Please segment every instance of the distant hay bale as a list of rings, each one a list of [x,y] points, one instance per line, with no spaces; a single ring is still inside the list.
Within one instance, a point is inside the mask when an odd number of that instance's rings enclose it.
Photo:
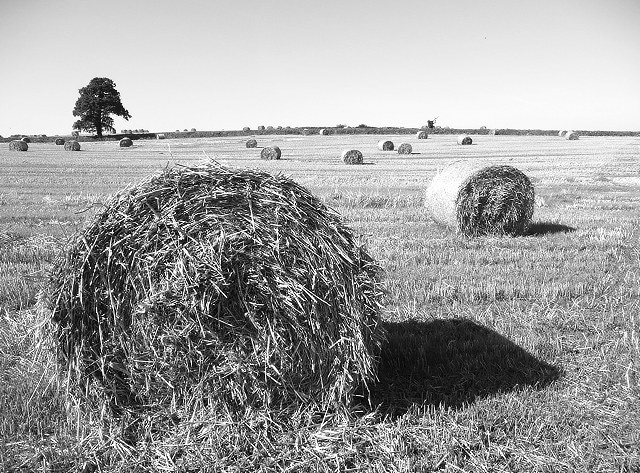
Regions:
[[[567,132],[567,130],[561,130],[558,132],[558,136],[561,137],[565,137],[565,136]]]
[[[457,137],[457,143],[460,145],[471,145],[473,141],[471,137],[467,135],[463,134],[462,134]]]
[[[161,133],[160,133],[156,135],[156,138],[159,140],[165,139],[166,138],[165,134]]]
[[[428,137],[428,135],[426,131],[422,130],[417,132],[416,137],[419,139],[427,139]]]
[[[392,141],[388,140],[380,140],[378,143],[378,149],[382,151],[393,151],[394,149],[394,144]]]
[[[453,228],[459,233],[468,236],[493,235],[522,235],[526,233],[532,217],[535,199],[534,187],[526,175],[514,167],[503,165],[487,165],[481,162],[467,161],[458,161],[446,167],[433,178],[426,190],[425,197],[425,205],[434,221]]]
[[[279,160],[281,157],[281,151],[279,147],[277,146],[273,146],[269,147],[266,147],[262,149],[260,157],[265,160]]]
[[[69,140],[64,143],[64,149],[67,151],[80,151],[81,147],[79,142],[75,140]]]
[[[246,148],[256,148],[257,146],[257,140],[255,139],[250,139],[245,142]]]
[[[397,150],[397,154],[411,154],[412,152],[412,148],[411,144],[407,143],[402,143],[398,146]]]
[[[246,126],[244,127],[243,128],[243,132],[248,132],[250,131],[250,127]]]
[[[268,126],[265,128],[269,131],[273,131],[274,129],[274,127],[272,126]]]
[[[191,131],[192,132],[196,132],[196,129],[195,128],[191,128],[190,132]]]
[[[31,143],[31,139],[28,137],[22,137],[21,140],[22,141],[28,144]]]
[[[133,143],[131,139],[127,137],[123,138],[119,141],[119,146],[122,147],[131,147]]]
[[[323,128],[319,130],[319,135],[329,135],[329,131],[328,130]]]
[[[55,143],[57,145],[63,145],[65,144],[65,140],[62,138],[56,138]]]
[[[341,153],[341,158],[345,164],[354,165],[363,164],[363,155],[359,150],[353,149],[351,150],[346,150]]]
[[[577,132],[573,131],[567,131],[565,137],[568,140],[578,140],[579,138],[579,136]]]
[[[13,140],[9,142],[9,149],[15,151],[26,151],[28,150],[28,146],[27,142],[20,140]]]
[[[240,170],[211,166],[170,168],[112,196],[57,257],[38,301],[38,309],[48,320],[61,374],[69,384],[69,392],[88,412],[106,412],[105,420],[135,423],[151,416],[159,429],[167,420],[190,430],[190,415],[201,412],[242,415],[248,409],[310,408],[318,413],[349,405],[357,392],[364,392],[375,381],[379,354],[384,336],[379,317],[382,293],[378,266],[338,215],[307,190],[287,177],[251,170]]]

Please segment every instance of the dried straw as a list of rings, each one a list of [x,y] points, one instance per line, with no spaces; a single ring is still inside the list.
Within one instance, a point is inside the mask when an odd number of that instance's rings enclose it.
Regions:
[[[388,140],[380,140],[378,143],[378,149],[384,151],[393,151],[394,149],[394,144],[392,141]]]
[[[122,147],[131,147],[133,143],[131,139],[127,137],[123,138],[119,141],[119,146]]]
[[[20,140],[13,140],[9,142],[9,148],[10,150],[19,151],[26,151],[28,150],[28,146],[27,142]]]
[[[397,154],[411,154],[412,152],[412,148],[411,144],[407,143],[402,143],[398,146],[397,150]]]
[[[274,146],[270,147],[266,147],[262,149],[260,157],[265,160],[279,160],[281,157],[281,151],[279,147],[277,146]]]
[[[323,128],[319,130],[319,135],[329,135],[329,131],[328,130]]]
[[[453,228],[459,233],[469,236],[493,234],[504,235],[521,235],[526,232],[532,218],[535,199],[533,186],[527,176],[514,167],[502,165],[487,166],[484,162],[458,161],[445,168],[435,176],[427,188],[425,198],[425,206],[435,221]]]
[[[210,165],[198,167],[175,167],[128,188],[107,200],[102,211],[76,235],[54,263],[45,289],[39,297],[39,308],[49,315],[60,366],[73,394],[87,410],[107,413],[107,419],[140,419],[148,415],[163,415],[187,428],[199,409],[240,413],[251,408],[312,407],[324,410],[348,404],[356,392],[375,379],[378,355],[383,336],[379,320],[381,293],[377,266],[339,216],[301,186],[285,177],[249,170],[238,170]]]
[[[467,135],[463,134],[457,137],[457,143],[460,145],[471,145],[473,141],[471,137]]]
[[[363,162],[363,157],[362,153],[358,150],[353,149],[351,150],[346,150],[341,153],[341,158],[345,164],[353,165],[362,164]]]
[[[568,140],[578,140],[579,138],[579,136],[577,132],[573,131],[567,131],[565,135],[565,138]]]
[[[246,148],[256,148],[257,146],[257,140],[255,139],[250,139],[245,142]]]
[[[70,140],[64,143],[64,149],[67,151],[80,151],[81,147],[79,142],[74,140]]]
[[[419,139],[427,139],[428,137],[428,135],[426,131],[425,131],[422,130],[417,132],[416,137]]]

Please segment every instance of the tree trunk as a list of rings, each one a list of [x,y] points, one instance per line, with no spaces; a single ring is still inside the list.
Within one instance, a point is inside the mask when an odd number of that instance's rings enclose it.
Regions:
[[[102,118],[100,112],[97,117],[95,125],[97,137],[100,138],[102,138]]]

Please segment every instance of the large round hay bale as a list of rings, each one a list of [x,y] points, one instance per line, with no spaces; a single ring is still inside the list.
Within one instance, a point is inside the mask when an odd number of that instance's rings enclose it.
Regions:
[[[411,144],[407,143],[402,143],[398,146],[397,150],[397,154],[411,154],[412,152],[412,148]]]
[[[157,139],[160,140],[165,139],[166,137],[164,133],[158,133],[156,136]]]
[[[329,131],[328,130],[323,128],[319,130],[319,135],[325,135],[323,136],[329,135]]]
[[[577,132],[573,131],[567,131],[565,135],[565,138],[568,140],[578,140],[579,138],[579,136]]]
[[[462,134],[457,137],[457,143],[460,145],[471,145],[473,141],[471,137],[465,134]]]
[[[28,137],[22,137],[21,140],[22,141],[28,144],[31,143],[31,139]]]
[[[320,412],[350,403],[353,394],[375,380],[382,333],[379,319],[381,292],[377,266],[342,219],[307,190],[286,177],[252,170],[237,170],[212,165],[199,167],[175,167],[123,190],[106,201],[102,210],[75,236],[54,263],[46,286],[39,299],[40,310],[49,317],[61,369],[70,382],[71,392],[87,410],[102,408],[121,419],[156,415],[189,426],[189,419],[199,410],[241,414],[247,409],[292,407],[311,408]]]
[[[417,132],[416,137],[419,139],[427,139],[428,137],[428,135],[426,131],[422,130]]]
[[[392,141],[388,140],[380,140],[378,143],[378,149],[384,151],[393,151],[394,149],[394,144]]]
[[[243,128],[243,132],[248,132],[250,131],[250,127],[246,126],[244,127]]]
[[[62,138],[56,138],[55,140],[55,144],[58,145],[63,145],[65,144],[65,140]]]
[[[195,128],[191,128],[190,132],[191,131],[192,132],[196,132],[196,129]]]
[[[246,148],[256,148],[257,146],[257,140],[255,139],[250,139],[245,142]]]
[[[27,151],[28,149],[28,145],[25,141],[19,140],[13,140],[9,142],[9,148],[10,150],[19,151]]]
[[[265,130],[265,126],[261,126],[263,125],[259,126],[256,128],[260,131],[261,131]]]
[[[341,158],[345,164],[354,165],[363,164],[363,155],[359,150],[353,149],[351,150],[346,150],[341,153]]]
[[[277,160],[281,158],[281,151],[279,147],[277,146],[273,146],[269,147],[266,147],[262,149],[260,157],[265,160]]]
[[[64,149],[68,151],[78,151],[82,148],[81,147],[79,142],[75,140],[70,140],[64,143]]]
[[[558,136],[561,137],[565,137],[565,136],[567,132],[567,130],[561,130],[558,132]]]
[[[131,139],[127,137],[123,138],[119,141],[119,146],[122,147],[131,147],[133,143]]]
[[[526,175],[514,167],[503,165],[487,165],[481,162],[471,161],[458,161],[445,168],[434,177],[426,190],[425,199],[425,206],[435,221],[453,228],[459,233],[469,236],[475,236],[491,234],[504,235],[521,235],[526,232],[532,218],[535,199],[533,186]]]

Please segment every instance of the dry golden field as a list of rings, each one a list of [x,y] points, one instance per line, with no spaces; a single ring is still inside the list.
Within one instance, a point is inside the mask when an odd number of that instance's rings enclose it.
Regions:
[[[26,153],[0,149],[0,471],[80,471],[87,465],[99,465],[103,471],[640,471],[640,139],[625,137],[582,137],[576,141],[540,136],[473,136],[473,146],[457,146],[456,136],[436,135],[420,141],[413,135],[383,136],[397,145],[406,141],[414,147],[411,156],[377,150],[378,135],[334,136],[259,136],[257,149],[245,149],[246,137],[135,141],[132,148],[119,148],[117,142],[82,142],[80,152],[67,152],[52,143],[31,143]],[[349,416],[321,420],[301,416],[276,429],[254,420],[232,426],[221,420],[198,445],[159,440],[135,451],[113,451],[57,388],[50,356],[38,350],[34,328],[40,322],[33,308],[39,286],[60,246],[110,194],[166,166],[195,163],[211,159],[228,166],[257,168],[292,177],[338,211],[365,240],[370,251],[384,270],[385,306],[382,316],[390,336],[380,362],[379,382],[373,389],[371,405],[357,407]],[[498,237],[462,238],[431,222],[423,207],[424,188],[438,169],[454,160],[473,158],[515,166],[529,176],[545,204],[535,209],[530,235],[514,238]],[[339,158],[344,149],[359,149],[364,155],[364,165],[347,167]],[[279,145],[283,158],[278,161],[260,161],[260,148]]]

